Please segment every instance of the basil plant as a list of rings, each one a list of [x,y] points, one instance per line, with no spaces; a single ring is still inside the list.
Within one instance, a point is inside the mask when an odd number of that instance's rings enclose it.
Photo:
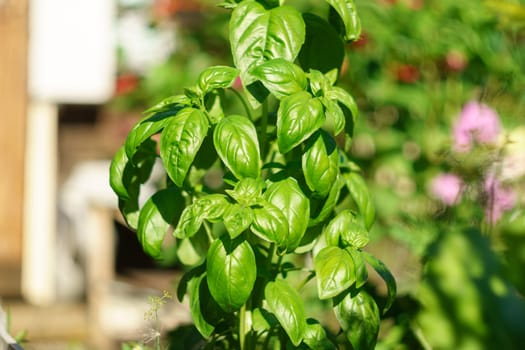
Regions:
[[[135,230],[144,251],[159,259],[169,250],[176,253],[185,273],[178,286],[178,299],[188,295],[193,324],[206,340],[208,348],[246,349],[287,348],[333,349],[344,346],[360,349],[374,349],[379,329],[380,314],[388,309],[395,296],[395,281],[385,265],[362,249],[367,245],[375,211],[363,177],[348,155],[353,127],[358,116],[358,109],[352,95],[336,84],[343,59],[345,42],[358,39],[360,23],[353,0],[325,0],[326,17],[300,11],[281,0],[231,0],[221,5],[231,11],[229,34],[234,66],[213,66],[202,71],[195,85],[184,90],[184,94],[169,97],[146,111],[143,119],[135,125],[112,161],[110,183],[119,200],[119,207],[129,227]],[[138,201],[141,184],[146,182],[158,157],[162,162],[168,179],[142,206]],[[341,330],[329,331],[308,312],[312,296],[332,308]],[[367,291],[367,265],[376,270],[386,283],[389,297],[380,306]],[[168,233],[175,237],[175,246],[166,246],[164,239]],[[228,98],[242,101],[228,106],[225,102]]]

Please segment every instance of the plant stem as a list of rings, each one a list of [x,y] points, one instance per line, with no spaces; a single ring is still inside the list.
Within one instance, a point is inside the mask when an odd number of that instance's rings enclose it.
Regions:
[[[265,99],[263,103],[262,104],[261,127],[261,132],[260,134],[261,138],[260,143],[261,141],[261,155],[264,160],[266,154],[267,148],[267,137],[268,115],[268,99]]]

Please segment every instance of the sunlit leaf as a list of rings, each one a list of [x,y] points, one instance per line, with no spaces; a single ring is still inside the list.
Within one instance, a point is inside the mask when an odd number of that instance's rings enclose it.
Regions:
[[[341,300],[334,301],[334,310],[336,317],[346,336],[352,345],[353,349],[368,350],[374,350],[379,330],[380,320],[379,310],[373,298],[362,289],[354,295],[348,292]]]
[[[160,155],[167,172],[171,179],[177,186],[181,187],[192,163],[202,143],[208,132],[209,124],[208,120],[202,111],[191,108],[186,108],[180,112],[165,127],[161,135],[160,146]]]
[[[265,297],[269,310],[274,314],[285,331],[293,344],[297,346],[301,343],[304,337],[306,329],[306,322],[305,311],[302,299],[298,292],[294,289],[286,282],[282,280],[267,283],[265,290]]]
[[[199,88],[205,93],[206,93],[215,89],[226,88],[230,87],[232,85],[239,74],[239,70],[235,68],[226,66],[212,66],[214,67],[209,67],[202,71],[199,76],[198,81]]]
[[[227,312],[231,312],[240,309],[249,297],[251,293],[256,279],[257,271],[255,257],[254,253],[250,245],[247,241],[241,239],[231,240],[228,235],[222,235],[220,239],[215,240],[209,248],[207,260],[207,276],[208,286],[212,296],[222,309]]]
[[[138,220],[137,235],[138,239],[141,244],[144,251],[151,256],[155,258],[161,258],[162,244],[165,236],[171,226],[179,217],[183,209],[184,202],[179,190],[173,187],[162,190],[156,193],[145,203],[140,212]]]
[[[247,177],[257,178],[260,173],[260,153],[256,130],[254,125],[248,118],[238,115],[232,115],[222,119],[215,128],[213,137],[215,147],[222,161],[229,168],[236,178],[241,179]]]
[[[356,40],[359,36],[361,32],[361,23],[357,11],[356,7],[353,0],[326,0],[326,2],[330,4],[338,14],[344,25],[344,37],[346,41]]]
[[[306,75],[300,67],[286,60],[278,58],[263,63],[252,70],[251,74],[262,82],[267,89],[276,97],[280,99],[298,92],[305,90],[307,85]]]
[[[336,246],[329,246],[320,250],[314,257],[314,269],[316,273],[319,298],[324,300],[334,297],[346,290],[356,281],[355,270],[355,266],[352,257],[347,251]]]
[[[309,188],[319,197],[325,197],[329,193],[331,188],[335,182],[339,172],[339,157],[337,147],[333,138],[325,132],[321,131],[313,136],[307,143],[306,150],[303,154],[302,159],[302,167],[306,182]]]
[[[284,180],[271,184],[268,188],[264,195],[267,201],[273,205],[282,212],[288,224],[289,233],[286,236],[284,245],[289,252],[298,247],[306,230],[310,213],[310,203],[308,199],[303,193],[295,179],[289,177]]]
[[[325,120],[322,105],[318,98],[314,98],[307,92],[303,91],[284,98],[282,100],[278,111],[277,120],[277,141],[280,152],[285,154],[305,140],[321,127]]]
[[[282,58],[292,63],[296,58],[304,41],[305,33],[305,25],[299,12],[292,7],[286,6],[277,7],[267,11],[263,6],[255,1],[249,0],[240,3],[232,13],[230,21],[230,40],[235,66],[240,68],[242,80],[245,86],[249,85],[257,79],[248,73],[254,68],[266,61],[271,59]]]
[[[394,277],[390,271],[384,263],[371,254],[367,252],[363,251],[362,254],[363,257],[381,277],[385,282],[387,287],[388,293],[388,298],[386,303],[383,309],[384,314],[391,306],[396,297],[397,289],[396,283]]]

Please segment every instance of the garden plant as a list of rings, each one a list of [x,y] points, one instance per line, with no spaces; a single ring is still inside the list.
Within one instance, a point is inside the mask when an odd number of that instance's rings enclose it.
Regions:
[[[186,272],[178,284],[177,297],[182,301],[187,294],[194,326],[206,340],[205,348],[246,349],[293,348],[334,349],[342,346],[355,349],[374,349],[378,335],[381,315],[389,309],[395,297],[396,285],[391,273],[381,261],[363,249],[369,241],[369,231],[374,222],[375,209],[360,169],[349,156],[353,130],[358,117],[358,108],[351,93],[337,85],[346,44],[359,38],[361,26],[354,0],[326,0],[318,13],[304,13],[282,0],[231,0],[219,4],[230,12],[229,35],[233,66],[212,66],[201,72],[194,86],[187,87],[182,94],[168,97],[145,112],[145,117],[135,125],[114,158],[110,170],[110,183],[119,199],[119,207],[129,227],[135,230],[144,250],[156,259],[174,252]],[[320,304],[332,309],[341,329],[332,331],[322,324],[319,315],[310,314],[307,297],[312,286]],[[140,188],[148,179],[159,157],[167,176],[157,192],[144,203],[139,203]],[[387,298],[378,299],[370,292],[367,265],[376,270],[387,284]],[[167,245],[165,238],[169,233],[175,237],[175,245]]]

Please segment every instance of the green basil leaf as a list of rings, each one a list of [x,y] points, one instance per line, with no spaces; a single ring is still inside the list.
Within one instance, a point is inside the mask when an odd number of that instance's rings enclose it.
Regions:
[[[178,301],[182,303],[187,292],[191,281],[201,276],[205,273],[205,268],[204,264],[199,266],[195,267],[184,273],[177,286],[177,297]]]
[[[155,134],[161,131],[182,108],[182,106],[177,106],[161,112],[158,112],[146,118],[135,125],[131,130],[126,138],[125,145],[126,153],[129,159],[132,159],[139,146],[146,140]]]
[[[335,136],[336,136],[345,130],[345,116],[343,111],[339,105],[335,102],[331,100],[327,99],[322,99],[322,102],[325,108],[325,112],[326,120],[325,124],[323,125],[323,129],[327,130]]]
[[[311,90],[315,97],[323,97],[326,92],[331,90],[333,84],[320,70],[310,69],[308,76]]]
[[[362,254],[363,257],[370,265],[381,277],[385,282],[387,287],[388,293],[388,298],[383,309],[383,314],[387,312],[390,308],[396,297],[397,289],[395,278],[383,262],[378,259],[374,256],[367,252],[363,251]]]
[[[355,285],[357,289],[364,285],[367,281],[368,277],[368,273],[365,261],[360,251],[352,247],[345,247],[346,251],[351,255],[353,262],[354,260],[356,279],[356,283]]]
[[[356,122],[358,115],[358,108],[356,103],[353,97],[345,90],[337,86],[333,86],[330,90],[325,93],[325,96],[329,99],[342,105],[351,113],[349,117],[344,109],[343,110],[347,119],[345,124],[346,132],[350,135],[354,134],[352,129]]]
[[[201,227],[203,222],[205,213],[201,209],[199,206],[194,203],[185,207],[174,230],[173,235],[177,238],[181,239],[185,239],[191,237],[196,234]]]
[[[316,320],[309,318],[307,321],[307,326],[305,332],[303,341],[310,349],[321,350],[336,350],[337,348],[328,338],[325,330],[320,323]]]
[[[203,92],[205,94],[215,89],[221,89],[229,88],[234,82],[239,74],[239,70],[235,68],[226,66],[212,66],[214,67],[209,67],[200,73],[198,80],[198,86]]]
[[[266,310],[262,308],[255,308],[252,313],[252,328],[256,333],[261,334],[269,330],[273,327],[279,324],[279,322],[273,314]]]
[[[314,258],[314,268],[317,278],[317,285],[319,298],[323,300],[334,297],[346,290],[356,281],[355,270],[355,266],[352,257],[347,251],[336,246],[329,246],[320,250]]]
[[[250,228],[253,233],[265,240],[272,243],[276,243],[279,248],[285,249],[287,241],[289,227],[287,219],[279,208],[272,204],[267,202],[262,203],[261,207],[257,207],[253,208],[253,221]]]
[[[202,227],[195,233],[191,237],[179,240],[177,244],[177,256],[181,263],[186,266],[196,266],[201,265],[204,261],[206,257],[209,246],[209,239],[205,229]]]
[[[225,116],[222,104],[221,93],[217,91],[213,91],[207,93],[204,98],[204,105],[206,110],[206,114],[211,124],[215,125]],[[213,146],[212,149],[214,151]]]
[[[137,230],[139,214],[139,197],[141,185],[147,181],[151,173],[156,157],[156,142],[150,139],[148,139],[140,145],[133,158],[133,162],[127,157],[124,146],[117,152],[110,165],[110,184],[112,188],[118,195],[118,202],[119,208],[126,222],[131,229]]]
[[[204,273],[202,276],[192,279],[189,284],[190,304],[190,313],[195,326],[200,333],[205,337],[211,336],[220,320],[222,311],[218,305],[211,296],[207,283],[206,276]]]
[[[345,32],[344,36],[345,40],[350,41],[358,39],[361,32],[361,23],[357,11],[356,7],[353,0],[326,0],[328,4],[330,4],[339,15],[345,27]]]
[[[344,43],[341,39],[337,31],[326,21],[322,18],[316,15],[307,12],[303,17],[306,27],[305,42],[301,49],[298,58],[300,63],[304,70],[315,69],[324,73],[334,69],[340,69],[343,62],[345,53],[344,48]]]
[[[191,237],[199,230],[202,224],[205,219],[211,222],[217,222],[222,220],[230,206],[231,205],[226,196],[221,194],[208,194],[201,197],[185,208],[182,213],[173,234],[176,237],[182,239]]]
[[[308,199],[301,190],[297,182],[294,178],[289,177],[284,180],[277,182],[271,184],[264,194],[266,200],[282,212],[288,224],[289,233],[286,236],[284,245],[288,252],[294,251],[299,245],[306,231],[310,214],[310,203]]]
[[[235,186],[234,190],[226,190],[226,194],[227,193],[239,203],[245,206],[249,206],[254,205],[260,201],[262,197],[262,192],[265,185],[264,181],[260,178],[255,179],[253,178],[244,178],[239,181]]]
[[[208,286],[212,296],[222,309],[227,312],[231,312],[240,309],[249,297],[254,286],[257,273],[255,255],[250,245],[247,241],[239,239],[231,240],[228,235],[223,235],[210,246],[207,259],[207,276]]]
[[[343,176],[345,180],[346,185],[349,191],[350,195],[356,204],[358,209],[360,213],[363,218],[366,228],[369,230],[373,224],[375,219],[375,208],[372,202],[372,199],[369,192],[365,181],[362,176],[355,172],[345,173]]]
[[[127,199],[131,197],[128,191],[129,179],[129,175],[130,173],[128,163],[129,163],[129,159],[125,151],[125,147],[123,145],[116,153],[113,158],[110,165],[110,186],[113,190],[118,196],[120,198]],[[126,167],[128,169],[126,172]]]
[[[253,221],[253,210],[249,207],[242,206],[236,203],[231,205],[230,205],[224,215],[224,225],[230,236],[233,239],[241,234],[250,227]]]
[[[369,241],[369,236],[367,231],[359,217],[358,217],[350,210],[346,209],[338,213],[335,218],[332,219],[324,229],[324,233],[329,237],[335,237],[328,241],[335,245],[335,240],[342,239],[345,245],[350,245],[358,249],[364,247]]]
[[[346,336],[354,349],[374,350],[379,330],[380,318],[378,307],[372,297],[363,290],[360,290],[357,294],[353,296],[349,293],[340,301],[334,305],[334,311],[338,321],[344,331]]]
[[[276,281],[268,283],[265,288],[265,298],[269,309],[275,316],[287,334],[290,340],[294,346],[298,346],[303,340],[306,330],[306,322],[305,311],[302,299],[298,292],[286,282],[282,280],[276,280]]]
[[[263,63],[252,70],[251,73],[254,77],[260,80],[264,85],[276,98],[280,99],[298,92],[305,90],[307,86],[307,82],[306,75],[300,67],[282,58],[277,58]]]
[[[258,178],[260,173],[260,153],[256,130],[252,122],[247,117],[236,115],[231,115],[221,120],[216,126],[213,136],[215,147],[219,156],[226,166],[229,168],[236,178],[241,179],[247,177]]]
[[[226,196],[222,194],[209,194],[199,198],[194,204],[196,208],[201,214],[203,218],[210,222],[221,222],[226,212],[229,208],[231,204],[228,200]]]
[[[340,196],[341,191],[344,186],[344,182],[341,177],[342,176],[337,176],[333,186],[332,186],[328,195],[324,200],[319,210],[315,210],[315,212],[311,209],[311,213],[316,213],[316,216],[310,219],[308,226],[311,227],[323,222],[333,211],[336,206]]]
[[[322,105],[318,98],[313,98],[308,92],[302,91],[282,99],[277,116],[277,141],[280,152],[285,154],[305,140],[321,127],[325,120]]]
[[[248,86],[257,79],[248,73],[254,68],[266,61],[271,59],[280,58],[293,62],[296,58],[304,41],[305,33],[305,25],[299,12],[290,6],[283,6],[267,10],[260,4],[255,1],[249,0],[240,3],[232,13],[230,21],[230,40],[234,63],[241,71],[241,76],[244,86]]]
[[[184,202],[179,190],[173,187],[158,192],[148,199],[140,211],[138,220],[137,233],[138,240],[141,244],[144,251],[151,256],[155,258],[162,258],[162,244],[167,231],[180,215],[183,209],[182,205]]]
[[[143,113],[149,117],[153,114],[164,112],[167,112],[171,110],[178,110],[182,105],[182,107],[191,105],[191,100],[187,96],[183,95],[174,95],[176,96],[171,96],[164,99],[158,103],[151,107],[145,111]]]
[[[191,108],[186,108],[178,113],[176,117],[172,119],[162,132],[160,143],[160,155],[167,172],[172,181],[179,187],[181,187],[192,163],[208,131],[209,125],[209,121],[202,111]]]
[[[313,191],[315,196],[325,197],[330,191],[339,173],[339,155],[335,141],[328,133],[321,131],[314,135],[309,141],[305,152],[302,157],[302,167],[306,182],[309,188]]]

